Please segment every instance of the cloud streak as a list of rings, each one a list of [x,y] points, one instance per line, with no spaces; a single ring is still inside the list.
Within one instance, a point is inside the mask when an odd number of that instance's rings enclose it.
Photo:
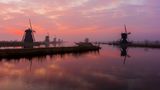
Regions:
[[[0,25],[1,30],[0,34],[7,32],[11,32],[12,37],[8,37],[5,35],[0,36],[0,40],[9,40],[13,39],[17,40],[21,40],[21,37],[16,35],[15,33],[23,34],[23,31],[28,27],[28,23],[27,19],[31,17],[33,24],[34,28],[37,32],[37,40],[42,40],[45,34],[49,32],[52,36],[56,35],[65,39],[75,41],[80,39],[83,33],[84,37],[89,37],[92,39],[101,40],[105,40],[116,39],[119,37],[119,33],[123,31],[123,24],[126,23],[130,31],[133,32],[135,37],[131,39],[139,39],[143,40],[146,39],[150,39],[154,40],[157,38],[156,33],[159,33],[160,28],[158,24],[160,21],[156,21],[160,18],[159,16],[160,6],[157,5],[160,1],[156,0],[100,0],[102,1],[96,0],[0,0],[0,19],[1,27]],[[151,38],[145,37],[144,33],[152,33]],[[72,36],[77,36],[74,40]],[[95,35],[91,35],[93,30],[94,34]]]

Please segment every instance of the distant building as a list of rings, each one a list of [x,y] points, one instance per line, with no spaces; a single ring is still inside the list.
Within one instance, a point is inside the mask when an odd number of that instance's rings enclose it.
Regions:
[[[86,38],[85,41],[85,43],[89,43],[89,38]]]
[[[57,42],[57,38],[55,38],[57,37],[53,38],[53,42],[56,43]]]
[[[58,39],[58,43],[61,43],[61,39]]]
[[[47,47],[48,47],[50,43],[50,38],[48,34],[45,38],[45,41],[44,42]]]
[[[45,38],[45,42],[49,43],[50,42],[50,38],[48,34]]]

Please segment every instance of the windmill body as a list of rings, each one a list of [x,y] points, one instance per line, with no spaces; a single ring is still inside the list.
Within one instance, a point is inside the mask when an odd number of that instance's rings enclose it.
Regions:
[[[128,35],[126,33],[122,33],[121,36],[121,43],[128,43],[128,39],[127,41]]]
[[[33,29],[32,31],[29,27],[29,29],[25,30],[25,34],[24,37],[23,42],[28,43],[33,43],[34,42]]]
[[[50,38],[48,34],[45,38],[45,41],[44,42],[46,47],[49,47],[50,43]]]
[[[30,25],[30,29],[29,27],[26,31],[25,29],[24,35],[22,40],[24,43],[24,48],[32,48],[33,46],[34,41],[35,43],[34,32],[35,32],[32,28],[31,21],[29,20]]]
[[[125,24],[125,32],[121,33],[121,38],[120,43],[123,44],[127,44],[128,42],[128,35],[132,33],[129,32],[128,34],[127,29]]]

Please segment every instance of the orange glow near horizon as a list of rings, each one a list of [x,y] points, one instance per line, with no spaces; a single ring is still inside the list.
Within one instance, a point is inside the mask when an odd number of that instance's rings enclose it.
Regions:
[[[159,21],[156,21],[160,18],[159,15],[158,8],[152,6],[159,2],[154,0],[153,1],[135,0],[128,0],[130,1],[122,0],[100,0],[102,1],[94,0],[95,1],[89,0],[83,0],[79,1],[71,0],[70,1],[64,0],[56,0],[52,1],[48,0],[39,0],[37,3],[37,0],[26,0],[28,1],[20,0],[2,0],[0,3],[0,24],[1,22],[0,30],[1,28],[0,35],[0,40],[21,40],[24,32],[28,27],[28,18],[31,18],[34,30],[36,31],[35,35],[36,40],[43,40],[46,34],[49,33],[51,37],[58,36],[56,37],[62,38],[67,41],[73,41],[82,40],[86,37],[90,38],[94,40],[108,41],[113,40],[117,40],[119,37],[119,33],[124,32],[123,24],[127,24],[128,31],[133,33],[134,38],[131,37],[131,39],[136,40],[136,39],[143,40],[147,39],[156,40],[160,36],[156,33],[160,33],[159,29],[160,29],[159,25],[156,23],[160,23]],[[150,37],[146,37],[146,34],[150,34]]]

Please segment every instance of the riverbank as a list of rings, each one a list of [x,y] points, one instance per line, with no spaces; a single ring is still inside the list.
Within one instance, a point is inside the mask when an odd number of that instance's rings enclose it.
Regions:
[[[102,49],[100,47],[96,46],[87,46],[83,47],[79,46],[73,46],[71,47],[54,47],[40,48],[36,48],[20,49],[1,49],[0,52],[0,58],[5,58],[14,57],[12,58],[16,57],[20,57],[33,56],[47,55],[50,54],[58,54],[73,53],[85,52],[90,51]]]
[[[136,47],[139,48],[137,47],[142,48],[155,48],[160,49],[160,44],[150,43],[141,43],[131,42],[133,43],[125,44],[129,47]],[[109,43],[102,43],[104,44],[118,46],[120,46],[120,43],[116,42],[111,42]]]

